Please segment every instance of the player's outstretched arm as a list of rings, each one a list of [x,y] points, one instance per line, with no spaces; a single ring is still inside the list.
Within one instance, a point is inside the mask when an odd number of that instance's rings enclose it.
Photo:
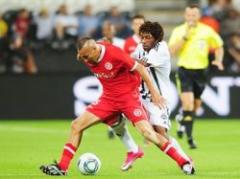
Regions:
[[[166,104],[166,101],[165,100],[159,93],[156,89],[151,81],[150,77],[147,71],[144,66],[138,63],[137,64],[135,68],[136,72],[137,70],[141,76],[143,80],[146,84],[149,90],[150,90],[152,101],[153,103],[161,108],[164,108]]]

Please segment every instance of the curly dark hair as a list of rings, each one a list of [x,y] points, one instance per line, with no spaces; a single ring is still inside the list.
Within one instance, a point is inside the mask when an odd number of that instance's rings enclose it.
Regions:
[[[144,33],[148,33],[152,35],[156,41],[157,40],[158,42],[162,41],[164,34],[164,32],[162,26],[157,22],[146,21],[145,23],[140,26],[139,32],[140,34]]]

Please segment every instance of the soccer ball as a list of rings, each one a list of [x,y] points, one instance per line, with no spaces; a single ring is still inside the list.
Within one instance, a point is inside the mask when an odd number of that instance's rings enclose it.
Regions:
[[[95,154],[91,153],[85,153],[81,155],[78,160],[77,165],[78,168],[82,174],[87,175],[93,175],[97,174],[97,173],[100,169],[101,165],[101,161],[99,159]]]

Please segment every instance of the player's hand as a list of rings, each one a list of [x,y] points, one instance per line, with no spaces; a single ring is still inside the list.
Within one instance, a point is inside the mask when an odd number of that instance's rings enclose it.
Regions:
[[[185,39],[189,39],[190,35],[192,31],[191,32],[192,26],[191,25],[187,25],[186,30],[185,28],[185,33],[183,37]]]
[[[138,60],[138,64],[139,63],[144,66],[147,67],[150,65],[145,61],[141,59],[142,60]]]
[[[165,108],[166,106],[166,102],[165,98],[160,95],[151,95],[151,99],[153,103],[161,109]]]
[[[216,66],[218,69],[218,70],[223,71],[224,69],[224,67],[222,61],[217,60],[213,60],[215,61],[212,61],[212,65]]]

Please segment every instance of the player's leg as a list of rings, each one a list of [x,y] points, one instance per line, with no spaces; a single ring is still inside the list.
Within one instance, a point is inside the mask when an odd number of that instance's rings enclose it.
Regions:
[[[168,129],[163,127],[163,126],[156,125],[158,126],[153,126],[154,130],[160,135],[164,136],[167,140],[168,138],[168,141],[172,143],[172,144],[177,150],[181,155],[183,157],[187,160],[191,159],[187,156],[187,155],[183,150],[182,148],[174,137],[168,135]]]
[[[189,166],[190,165],[190,161],[186,160],[185,158],[181,156],[175,148],[165,137],[160,135],[156,133],[151,125],[147,119],[148,119],[148,117],[142,103],[138,98],[138,96],[137,95],[135,100],[129,97],[125,102],[125,104],[121,110],[124,115],[133,123],[136,128],[142,135],[145,138],[153,143],[159,148],[166,154],[178,163],[178,164],[183,170],[187,174],[194,174],[194,170],[192,166],[189,170],[185,170],[184,168]]]
[[[194,170],[189,160],[186,160],[177,150],[168,140],[168,139],[163,136],[156,133],[150,123],[146,120],[147,116],[143,107],[135,107],[133,108],[129,107],[128,110],[124,111],[124,113],[128,119],[132,121],[137,130],[142,134],[142,136],[153,143],[159,148],[167,155],[177,162],[178,164],[183,170],[186,174],[193,174]],[[188,166],[191,168],[187,167],[190,169],[186,169],[184,168]]]
[[[126,125],[126,121],[123,117],[122,115],[121,115],[118,120],[117,123],[113,124],[111,127],[116,135],[117,135],[125,146],[129,153],[130,152],[134,152],[134,153],[138,152],[138,146],[134,140],[129,132],[129,131]]]
[[[190,144],[193,144],[193,138],[192,133],[193,125],[194,105],[194,96],[193,92],[183,92],[180,96],[182,104],[183,112],[183,118],[182,123],[185,127],[185,130],[187,138],[190,148],[194,149],[196,146]]]
[[[188,142],[192,140],[192,130],[193,124],[194,104],[194,86],[195,72],[191,70],[188,70],[183,68],[179,68],[178,71],[178,81],[177,85],[180,93],[181,105],[182,103],[183,117],[181,123],[185,128],[185,132],[187,136],[188,140]],[[194,147],[190,145],[190,148],[194,148]]]
[[[128,152],[126,158],[121,167],[122,172],[123,171],[127,171],[130,167],[131,168],[135,160],[142,157],[144,154],[140,147],[137,145],[129,131],[126,124],[126,120],[121,114],[117,119],[117,121],[112,124],[109,124],[114,132],[119,138],[126,148]]]
[[[204,90],[206,83],[206,71],[204,70],[200,71],[194,73],[196,73],[194,80],[193,86],[194,100],[194,110],[193,108],[194,114],[197,114],[198,110],[200,110],[202,104],[201,97],[202,94]],[[190,128],[191,126],[189,133],[190,133],[188,139],[188,143],[191,149],[193,149],[197,148],[197,146],[193,136],[194,122],[194,117],[192,121]]]
[[[150,124],[147,120],[142,120],[135,123],[134,124],[135,126],[142,135],[148,140],[152,142],[159,148],[167,155],[171,158],[176,161],[178,165],[182,168],[183,172],[187,174],[194,174],[194,170],[195,171],[191,163],[191,161],[182,156],[178,151],[171,143],[168,139],[163,136],[156,133]]]
[[[167,109],[169,108],[160,109],[152,103],[150,101],[144,100],[143,99],[143,103],[145,107],[148,112],[150,120],[149,118],[149,121],[150,123],[153,127],[156,132],[160,135],[164,137],[174,146],[181,156],[185,158],[186,160],[190,161],[190,159],[186,154],[178,143],[176,139],[168,135],[168,132],[171,126],[171,123],[169,119],[170,113],[171,112]]]
[[[70,134],[66,144],[64,145],[62,154],[60,159],[58,163],[56,163],[48,165],[44,165],[39,168],[44,172],[42,173],[44,173],[48,175],[64,175],[66,174],[72,159],[81,142],[81,138],[84,130],[94,124],[100,121],[100,118],[91,113],[86,111],[81,116],[77,118],[72,122],[71,127]]]
[[[114,139],[115,137],[114,130],[110,127],[108,127],[107,131],[107,135],[109,139]]]
[[[72,123],[69,137],[66,144],[64,146],[62,154],[59,162],[55,164],[45,165],[46,166],[41,166],[41,170],[48,175],[65,175],[67,171],[71,161],[73,157],[81,142],[82,135],[84,130],[93,125],[101,121],[103,121],[113,114],[114,108],[113,104],[108,99],[100,98],[97,102],[93,103],[87,107],[86,111],[79,117],[75,119]]]
[[[185,75],[185,70],[181,68],[179,68],[175,75],[176,84],[179,96],[180,96],[183,90],[185,90],[185,89],[187,85],[185,84],[190,83],[188,78],[187,77],[186,73]],[[183,112],[182,105],[179,109],[178,113],[176,114],[175,119],[177,123],[177,136],[180,138],[182,138],[184,134],[185,130],[185,125],[183,123]]]
[[[197,114],[200,109],[202,105],[202,100],[200,98],[196,98],[195,96],[194,103],[194,111],[196,115],[197,115]]]
[[[183,117],[183,112],[181,106],[178,111],[178,112],[175,117],[175,121],[177,122],[177,134],[178,138],[183,138],[184,133],[185,131],[185,127],[182,123]]]

